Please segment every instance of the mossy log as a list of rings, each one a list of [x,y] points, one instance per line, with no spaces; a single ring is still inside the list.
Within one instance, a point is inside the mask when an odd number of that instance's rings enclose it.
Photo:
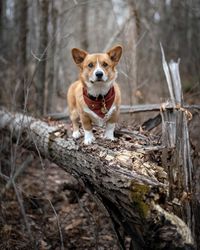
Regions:
[[[13,114],[2,110],[0,113],[0,129],[1,133],[10,133],[15,141],[23,141],[24,147],[40,153],[43,157],[47,158],[72,175],[85,185],[85,187],[102,206],[102,209],[110,215],[121,249],[125,249],[124,242],[124,236],[129,236],[131,239],[131,249],[146,249],[150,250],[161,249],[194,249],[194,245],[190,230],[184,222],[169,210],[168,202],[168,197],[169,187],[165,170],[155,162],[146,157],[148,153],[142,148],[133,147],[132,151],[119,146],[119,140],[113,144],[112,149],[106,146],[102,140],[97,140],[95,144],[91,146],[84,146],[80,141],[76,141],[71,138],[66,136],[65,132],[61,126],[51,126],[47,123],[29,116],[18,114]]]

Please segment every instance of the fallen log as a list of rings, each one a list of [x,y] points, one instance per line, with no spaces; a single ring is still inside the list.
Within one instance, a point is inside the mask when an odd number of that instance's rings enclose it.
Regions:
[[[135,147],[133,145],[127,149],[122,147],[119,140],[113,143],[111,148],[106,146],[107,144],[98,139],[94,145],[90,146],[85,146],[79,141],[75,141],[63,132],[63,127],[59,126],[51,126],[45,122],[22,114],[14,114],[1,110],[0,113],[0,133],[11,133],[14,140],[23,141],[23,146],[36,152],[55,163],[66,171],[71,174],[84,184],[86,188],[102,206],[102,208],[110,215],[121,249],[125,249],[124,240],[124,235],[131,237],[131,244],[130,249],[146,249],[150,250],[161,249],[194,249],[194,243],[189,229],[183,221],[169,210],[168,196],[169,188],[167,178],[167,174],[163,168],[149,158],[147,152],[140,147]]]

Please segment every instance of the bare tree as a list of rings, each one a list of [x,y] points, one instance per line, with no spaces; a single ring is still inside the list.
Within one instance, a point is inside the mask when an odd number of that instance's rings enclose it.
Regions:
[[[88,36],[87,38],[88,34],[88,2],[85,2],[85,3],[81,9],[81,35],[80,33],[81,41],[81,47],[86,50],[88,50],[89,45],[88,42]]]
[[[54,1],[52,0],[51,3],[50,21],[51,27],[51,38],[50,47],[48,51],[48,55],[50,55],[50,57],[48,63],[48,83],[47,87],[48,87],[47,93],[48,93],[47,97],[46,110],[48,112],[52,112],[55,107],[56,92],[56,88],[55,73],[55,61],[56,43],[57,23],[57,15],[58,15],[56,7]]]
[[[135,1],[131,0],[128,0],[129,10],[129,15],[132,17],[129,22],[126,29],[125,36],[125,37],[130,39],[126,39],[127,53],[126,58],[125,56],[126,66],[126,72],[129,77],[128,80],[128,87],[130,95],[129,96],[129,103],[131,104],[136,103],[138,102],[136,94],[137,86],[137,48],[136,46],[138,38],[139,31],[138,24],[139,23],[138,10],[137,12]]]
[[[40,23],[39,36],[39,41],[38,50],[40,61],[39,67],[38,68],[36,84],[35,83],[36,91],[36,97],[37,95],[36,104],[36,109],[39,114],[43,114],[44,112],[45,94],[45,90],[46,70],[46,60],[45,56],[47,51],[48,37],[48,29],[47,31],[48,25],[48,11],[49,1],[47,0],[41,0],[39,5],[40,7],[40,20],[39,25]]]
[[[15,96],[16,94],[16,98],[15,98],[17,106],[22,109],[24,108],[25,90],[26,89],[25,85],[27,78],[27,73],[26,75],[27,67],[27,54],[26,50],[27,38],[28,29],[27,25],[28,11],[28,4],[27,0],[23,0],[21,1],[17,1],[15,6],[16,8],[16,17],[15,21],[17,22],[18,30],[18,38],[16,42],[17,50],[17,60],[16,77],[17,81],[16,90]]]
[[[0,1],[0,37],[1,45],[3,40],[3,38],[2,40],[3,36],[3,29],[4,15],[4,7],[5,1],[1,0],[3,1]]]

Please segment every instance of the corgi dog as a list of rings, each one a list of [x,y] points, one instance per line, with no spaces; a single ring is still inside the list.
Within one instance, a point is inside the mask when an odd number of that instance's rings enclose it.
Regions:
[[[106,125],[104,139],[114,140],[114,133],[115,125],[118,119],[121,100],[120,88],[116,82],[117,74],[116,66],[121,58],[122,52],[122,47],[118,45],[112,48],[105,53],[100,53],[90,54],[82,49],[74,48],[72,50],[72,56],[76,65],[79,67],[80,73],[79,80],[78,80],[71,84],[68,90],[67,97],[69,112],[73,128],[73,138],[78,138],[82,135],[79,130],[79,119],[80,119],[84,132],[84,144],[88,145],[95,141],[95,138],[92,131],[92,123],[96,124],[100,126]]]

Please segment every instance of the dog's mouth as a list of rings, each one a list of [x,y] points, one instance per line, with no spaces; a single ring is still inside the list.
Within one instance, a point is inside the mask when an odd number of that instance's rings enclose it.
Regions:
[[[94,81],[92,80],[89,81],[93,84],[96,82],[106,82],[102,79],[98,79]]]

